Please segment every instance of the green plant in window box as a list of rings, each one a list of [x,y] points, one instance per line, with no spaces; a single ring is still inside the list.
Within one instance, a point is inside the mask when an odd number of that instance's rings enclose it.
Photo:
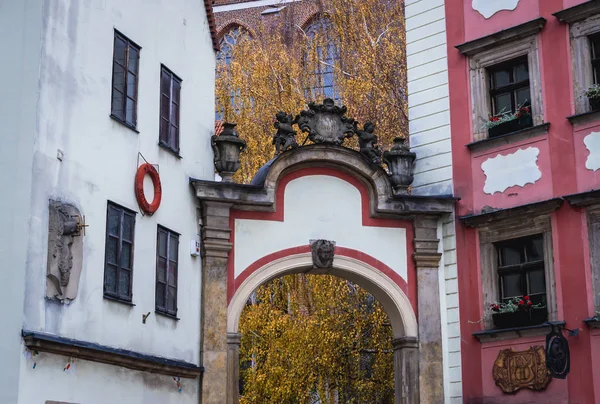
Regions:
[[[600,84],[592,84],[583,94],[587,97],[592,111],[596,111],[600,110]]]
[[[496,329],[501,329],[517,327],[521,327],[541,324],[547,321],[547,313],[546,306],[541,303],[535,304],[531,301],[529,296],[511,298],[508,302],[492,303],[489,308]]]
[[[493,137],[517,131],[524,128],[529,127],[533,125],[530,106],[526,104],[523,104],[518,106],[514,112],[505,112],[504,110],[497,114],[490,117],[489,120],[484,123],[482,129],[487,130],[489,137]]]

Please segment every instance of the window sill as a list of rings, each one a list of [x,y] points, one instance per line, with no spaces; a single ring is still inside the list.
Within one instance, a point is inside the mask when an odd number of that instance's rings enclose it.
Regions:
[[[501,135],[476,141],[465,145],[473,152],[477,152],[487,150],[501,146],[511,144],[536,137],[538,136],[547,134],[549,129],[550,123],[543,123],[545,124],[538,125]]]
[[[126,305],[133,307],[137,306],[136,305],[130,301],[125,300],[105,294],[104,296],[103,294],[103,298],[107,300],[112,301]]]
[[[589,327],[587,328],[598,329],[600,328],[600,316],[596,316],[594,317],[588,318],[582,321]]]
[[[551,330],[553,325],[556,326],[563,326],[567,323],[563,321],[550,321],[542,324],[523,327],[519,327],[503,329],[491,329],[478,331],[472,334],[474,336],[482,343],[492,342],[536,336],[548,334]]]
[[[155,314],[177,321],[180,321],[180,318],[179,318],[175,315],[170,314],[159,310],[155,310]]]
[[[178,150],[175,150],[169,146],[161,142],[159,142],[158,145],[159,147],[173,155],[179,159],[180,159],[184,158],[180,155]]]
[[[141,133],[136,129],[136,127],[127,123],[120,118],[112,114],[110,114],[110,118],[124,126],[129,129],[137,133],[137,134]]]
[[[584,124],[595,121],[600,121],[600,110],[596,111],[592,111],[573,115],[567,117],[571,124],[575,125],[579,125]]]

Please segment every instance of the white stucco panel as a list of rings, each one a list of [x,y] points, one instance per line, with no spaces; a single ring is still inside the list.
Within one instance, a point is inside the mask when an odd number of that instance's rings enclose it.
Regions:
[[[318,175],[302,177],[293,180],[286,186],[284,202],[284,222],[240,219],[235,220],[234,270],[235,277],[239,276],[246,268],[258,259],[272,253],[288,248],[307,245],[311,239],[324,239],[336,241],[336,246],[358,250],[371,256],[384,263],[406,280],[407,270],[406,231],[402,228],[387,228],[362,226],[361,193],[352,185],[345,181],[331,176]]]
[[[537,164],[537,160],[539,153],[539,149],[534,147],[530,147],[524,150],[520,149],[513,153],[505,156],[500,154],[493,158],[488,159],[482,163],[481,167],[486,177],[484,188],[484,192],[491,195],[497,192],[503,193],[507,188],[514,186],[523,186],[529,183],[533,184],[541,178],[542,174]]]
[[[584,143],[589,152],[588,157],[586,161],[586,168],[595,171],[600,169],[600,132],[592,132],[584,138]]]
[[[515,10],[520,0],[472,0],[472,5],[473,9],[479,12],[483,17],[487,19],[491,17],[496,13],[503,10],[508,10],[510,11]]]

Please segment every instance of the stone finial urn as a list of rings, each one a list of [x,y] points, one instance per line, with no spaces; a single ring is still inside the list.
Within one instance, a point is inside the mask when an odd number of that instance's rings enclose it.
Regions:
[[[414,177],[414,165],[416,157],[416,154],[410,150],[405,139],[397,136],[393,141],[393,145],[391,149],[383,153],[383,160],[388,167],[390,172],[390,179],[395,192],[395,194],[406,194],[408,191],[408,187],[412,184]]]
[[[214,134],[211,138],[211,144],[214,154],[214,162],[215,168],[221,177],[223,182],[233,182],[233,176],[240,167],[240,163],[239,159],[240,153],[246,149],[246,141],[240,139],[238,134],[235,129],[236,123],[224,123],[222,133],[218,136]]]

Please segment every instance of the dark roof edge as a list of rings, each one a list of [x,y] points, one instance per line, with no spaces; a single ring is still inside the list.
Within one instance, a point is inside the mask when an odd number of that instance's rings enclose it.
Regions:
[[[566,9],[560,11],[553,14],[559,21],[570,24],[584,19],[594,14],[600,13],[600,1],[594,0],[589,1]]]

